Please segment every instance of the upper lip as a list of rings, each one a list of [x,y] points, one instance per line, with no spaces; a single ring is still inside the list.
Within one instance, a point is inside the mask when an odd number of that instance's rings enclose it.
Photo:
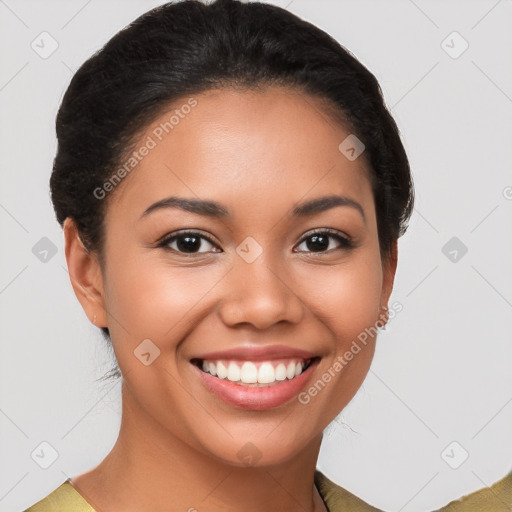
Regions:
[[[243,346],[221,351],[210,352],[196,355],[191,359],[214,360],[237,360],[260,361],[289,358],[290,359],[303,359],[307,360],[316,357],[314,354],[308,351],[282,345],[271,345],[269,346],[259,346],[253,347]]]

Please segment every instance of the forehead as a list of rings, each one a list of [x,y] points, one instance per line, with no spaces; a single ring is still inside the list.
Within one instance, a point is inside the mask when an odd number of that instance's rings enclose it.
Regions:
[[[349,130],[331,117],[318,99],[288,88],[272,86],[258,91],[227,89],[213,90],[181,99],[163,112],[149,125],[135,146],[137,161],[116,191],[108,215],[113,215],[117,209],[122,209],[124,218],[136,220],[151,203],[172,195],[212,199],[230,206],[230,213],[251,208],[253,214],[267,211],[270,204],[277,209],[304,199],[335,193],[351,196],[371,208],[372,197],[368,171],[364,155],[351,161],[340,151],[339,146],[350,134]]]

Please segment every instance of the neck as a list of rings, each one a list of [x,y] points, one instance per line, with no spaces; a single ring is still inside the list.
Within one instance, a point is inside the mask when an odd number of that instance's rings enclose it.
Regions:
[[[220,509],[226,512],[255,512],[263,510],[267,512],[289,511],[314,512],[325,510],[322,500],[314,484],[314,474],[322,438],[321,434],[297,452],[293,457],[279,465],[260,467],[245,467],[233,466],[201,450],[199,443],[196,448],[183,441],[144,412],[123,383],[123,411],[120,433],[112,450],[98,466],[89,472],[72,479],[73,486],[100,512],[142,512],[168,509],[171,503],[174,510],[194,512],[212,512]]]

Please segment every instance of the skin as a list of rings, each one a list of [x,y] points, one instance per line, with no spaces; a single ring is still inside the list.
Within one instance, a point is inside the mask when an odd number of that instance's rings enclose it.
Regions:
[[[284,345],[308,350],[322,357],[311,382],[315,382],[366,328],[376,324],[391,294],[397,261],[396,241],[391,259],[381,261],[374,202],[364,155],[350,162],[337,147],[351,132],[329,117],[317,99],[289,89],[274,86],[260,91],[218,90],[195,95],[198,105],[145,157],[110,197],[106,217],[105,268],[101,267],[96,253],[85,251],[71,218],[64,223],[66,257],[74,290],[87,316],[98,326],[108,326],[123,377],[121,430],[114,448],[96,468],[72,479],[73,486],[102,512],[166,510],[173,503],[173,510],[224,511],[320,511],[325,509],[313,481],[323,430],[354,396],[368,372],[375,346],[374,338],[305,406],[295,399],[279,407],[261,411],[243,410],[223,402],[205,388],[188,360],[195,354],[241,346]],[[232,214],[221,220],[167,207],[140,218],[148,206],[171,195],[220,201]],[[346,195],[361,205],[366,219],[353,207],[340,206],[303,218],[293,218],[288,214],[297,203],[332,194]],[[195,253],[179,253],[175,240],[167,251],[156,246],[161,236],[187,228],[211,236],[216,244],[203,240]],[[330,228],[353,239],[357,247],[347,249],[330,237],[328,250],[306,245],[305,236],[315,228]],[[137,346],[148,337],[160,350],[160,356],[147,367],[133,354]],[[250,235],[264,250],[250,265],[235,250]],[[255,465],[246,468],[236,453],[250,441],[262,455]],[[144,141],[157,125],[170,117],[167,111],[149,127],[139,140]]]

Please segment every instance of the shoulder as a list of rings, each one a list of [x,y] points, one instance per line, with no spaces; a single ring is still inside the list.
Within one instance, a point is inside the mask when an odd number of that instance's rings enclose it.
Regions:
[[[25,512],[96,512],[94,508],[78,493],[68,480],[66,480],[56,489],[44,498],[24,511]]]
[[[457,500],[451,502],[442,508],[434,512],[510,512],[512,509],[512,472],[491,486],[480,490]]]
[[[327,505],[329,512],[340,512],[344,511],[357,512],[382,512],[382,511],[368,504],[353,494],[339,486],[330,480],[318,470],[315,470],[315,482],[320,494]]]

